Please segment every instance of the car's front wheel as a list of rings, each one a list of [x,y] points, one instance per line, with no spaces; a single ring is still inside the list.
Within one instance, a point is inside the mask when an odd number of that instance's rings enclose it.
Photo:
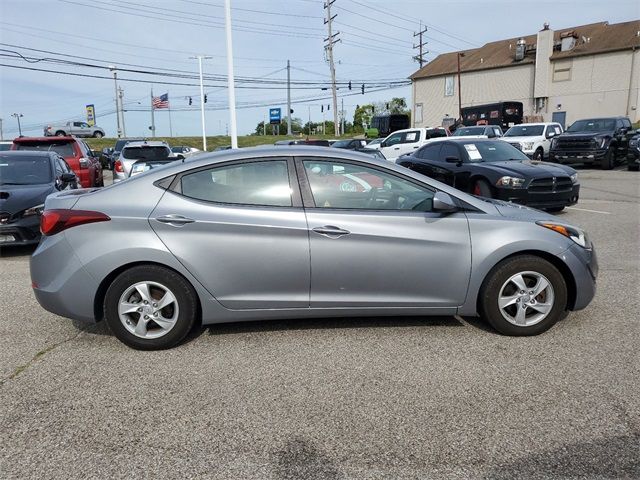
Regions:
[[[473,185],[472,193],[475,195],[488,198],[492,198],[492,194],[491,189],[488,183],[484,180],[477,180]]]
[[[614,155],[613,148],[609,148],[602,160],[601,167],[604,170],[610,170],[614,168],[615,164],[615,159]]]
[[[544,152],[542,148],[538,148],[534,153],[532,159],[538,161],[542,161],[544,158]]]
[[[197,315],[197,299],[195,291],[188,281],[174,271],[158,266],[136,266],[118,275],[107,290],[104,303],[104,317],[117,338],[130,347],[142,350],[156,350],[170,348],[181,342],[193,328]]]
[[[102,138],[103,136],[102,132],[98,131],[96,131],[95,133],[94,131],[93,137],[96,138]]]
[[[507,259],[496,266],[488,275],[480,292],[479,308],[481,316],[499,332],[505,335],[518,336],[537,335],[547,330],[564,317],[567,307],[567,288],[564,278],[558,269],[548,261],[534,255],[522,255]]]

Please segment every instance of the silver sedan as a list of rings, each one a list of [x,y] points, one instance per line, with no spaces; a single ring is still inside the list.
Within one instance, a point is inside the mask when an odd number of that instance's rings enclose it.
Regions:
[[[258,319],[400,315],[479,315],[504,335],[535,335],[547,330],[569,311],[585,308],[594,297],[597,262],[593,245],[584,231],[545,213],[512,204],[474,197],[400,166],[359,153],[335,149],[290,146],[235,150],[209,154],[149,171],[106,188],[53,194],[47,198],[41,224],[44,237],[31,259],[31,273],[35,295],[44,308],[59,315],[92,322],[106,320],[114,334],[127,345],[140,349],[162,349],[179,344],[195,325]]]

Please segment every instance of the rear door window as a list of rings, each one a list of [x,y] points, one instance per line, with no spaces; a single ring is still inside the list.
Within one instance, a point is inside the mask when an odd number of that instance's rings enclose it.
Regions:
[[[437,161],[439,157],[440,150],[442,146],[440,143],[434,143],[425,146],[416,152],[416,157],[422,159]]]
[[[446,162],[446,158],[453,157],[460,159],[460,154],[458,148],[454,145],[448,143],[444,145],[441,150],[439,157],[440,161]]]
[[[73,143],[69,142],[23,142],[25,143],[20,142],[16,143],[16,150],[38,151],[53,151],[64,157],[72,157],[76,155],[73,147]]]

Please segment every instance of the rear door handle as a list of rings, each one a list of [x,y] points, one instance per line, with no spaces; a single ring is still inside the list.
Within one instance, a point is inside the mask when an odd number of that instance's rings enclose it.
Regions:
[[[195,220],[181,215],[173,214],[163,216],[155,218],[159,222],[169,224],[176,226],[180,226],[186,224],[195,222]]]
[[[341,236],[350,234],[350,231],[342,229],[338,227],[330,225],[328,225],[321,227],[316,227],[312,229],[314,232],[331,238],[338,238]]]

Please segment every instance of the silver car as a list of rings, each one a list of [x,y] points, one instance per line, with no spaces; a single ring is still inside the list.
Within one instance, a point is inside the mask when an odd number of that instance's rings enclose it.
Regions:
[[[117,183],[130,177],[133,164],[139,161],[163,161],[173,159],[175,160],[185,158],[182,154],[174,154],[168,144],[163,141],[148,141],[133,141],[129,142],[123,147],[119,157],[115,160],[113,174],[113,182]]]
[[[107,188],[49,195],[41,221],[44,237],[30,261],[34,295],[45,309],[66,317],[93,322],[105,319],[117,337],[129,346],[140,349],[170,348],[182,341],[195,324],[282,318],[400,315],[479,315],[505,335],[535,335],[548,329],[568,311],[584,309],[594,296],[597,265],[594,247],[584,231],[542,212],[502,202],[474,197],[405,168],[359,153],[336,149],[291,146],[243,149],[202,155],[187,162],[177,162],[160,169],[154,169]]]

